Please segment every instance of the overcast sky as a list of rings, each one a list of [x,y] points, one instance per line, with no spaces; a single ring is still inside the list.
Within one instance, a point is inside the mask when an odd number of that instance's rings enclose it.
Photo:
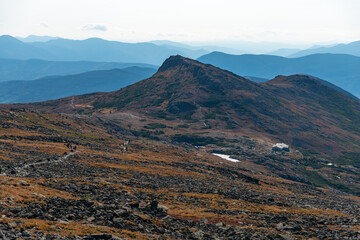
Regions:
[[[184,0],[180,1],[164,0],[0,0],[0,35],[7,34],[15,36],[40,35],[58,36],[66,38],[81,39],[92,37],[100,37],[105,39],[134,42],[161,39],[165,39],[177,41],[241,41],[301,43],[319,43],[348,42],[360,39],[360,0],[224,0],[220,1],[210,0]]]

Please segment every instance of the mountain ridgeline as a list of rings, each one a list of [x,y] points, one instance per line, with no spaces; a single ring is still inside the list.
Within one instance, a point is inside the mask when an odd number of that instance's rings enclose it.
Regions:
[[[190,125],[191,129],[209,129],[206,131],[227,131],[241,135],[248,135],[252,137],[272,139],[272,141],[283,141],[303,150],[315,151],[330,155],[337,155],[344,151],[357,151],[360,143],[360,102],[334,89],[323,84],[316,78],[306,75],[279,76],[272,80],[265,83],[256,83],[217,67],[179,56],[173,56],[165,61],[154,76],[114,92],[106,93],[97,93],[71,97],[42,103],[23,105],[9,105],[5,107],[25,108],[51,112],[60,112],[75,113],[79,111],[84,114],[96,114],[124,112],[134,113],[164,121],[182,121]],[[79,107],[74,109],[74,103]],[[91,106],[85,108],[81,106]]]
[[[249,76],[268,79],[271,79],[278,75],[307,74],[318,77],[338,86],[358,97],[360,96],[360,67],[360,57],[342,54],[317,54],[296,58],[286,58],[277,56],[265,55],[252,55],[248,54],[242,55],[232,55],[219,52],[214,52],[198,58],[198,60],[204,63],[208,63],[233,72],[242,76]]]
[[[187,48],[168,46],[160,46],[149,42],[139,43],[127,43],[115,41],[109,41],[98,38],[91,38],[83,40],[55,39],[44,42],[23,42],[11,36],[5,35],[0,37],[0,54],[1,58],[18,59],[24,60],[29,59],[38,59],[54,61],[86,61],[109,62],[127,62],[144,63],[157,65],[162,63],[168,56],[175,54],[181,54],[195,58],[209,52],[208,51],[187,49]]]
[[[16,80],[33,80],[45,77],[54,76],[61,76],[78,74],[93,71],[105,70],[118,69],[122,69],[132,67],[147,68],[157,69],[158,66],[148,64],[134,63],[101,62],[77,61],[49,61],[37,59],[24,60],[8,59],[0,59],[0,82]]]
[[[63,76],[57,76],[45,77],[37,80],[23,81],[14,81],[0,82],[0,102],[5,103],[18,103],[37,102],[61,98],[69,96],[95,92],[108,92],[117,90],[141,80],[149,77],[157,71],[151,68],[131,67],[122,69],[116,69],[96,71],[92,71],[78,74]]]
[[[318,47],[302,50],[288,55],[288,57],[300,57],[309,55],[314,54],[324,53],[343,54],[347,54],[351,55],[358,56],[360,57],[360,41],[354,41],[356,42],[351,42],[347,44],[337,44],[334,46],[327,47],[327,46]]]

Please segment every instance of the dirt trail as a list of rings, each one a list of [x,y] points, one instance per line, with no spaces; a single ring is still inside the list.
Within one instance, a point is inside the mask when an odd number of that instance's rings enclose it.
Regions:
[[[78,153],[78,151],[74,151],[74,152],[65,153],[64,155],[57,157],[56,158],[43,161],[30,163],[24,165],[20,167],[15,167],[16,175],[22,175],[27,173],[27,169],[30,167],[38,165],[60,163],[65,161],[70,157]]]
[[[74,100],[74,96],[72,96],[71,103],[72,104],[70,104],[73,109],[75,109]]]

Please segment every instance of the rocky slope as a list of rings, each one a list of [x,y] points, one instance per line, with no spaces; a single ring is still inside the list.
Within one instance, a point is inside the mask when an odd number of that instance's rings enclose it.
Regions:
[[[202,148],[163,142],[135,136],[133,128],[96,117],[50,114],[14,110],[0,112],[0,164],[1,168],[0,183],[0,237],[6,239],[198,239],[359,239],[359,198],[332,190],[283,179],[267,168],[267,164],[274,164],[281,168],[283,162],[301,162],[291,155],[261,154],[250,151],[260,143],[253,140],[242,141],[241,145],[250,149],[242,154],[241,162],[233,163],[212,155],[210,146]],[[126,151],[121,151],[124,140],[131,140]],[[70,150],[68,143],[76,145],[76,149]]]

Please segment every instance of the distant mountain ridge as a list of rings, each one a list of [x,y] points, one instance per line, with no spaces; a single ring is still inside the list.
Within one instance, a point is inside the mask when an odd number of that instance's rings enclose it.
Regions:
[[[61,37],[44,36],[30,35],[26,37],[15,37],[19,40],[23,42],[46,42],[50,40],[60,39],[59,38]]]
[[[166,40],[155,40],[149,42],[158,45],[162,46],[161,45],[165,46],[174,47],[185,49],[195,50],[201,52],[207,52],[200,55],[202,55],[215,51],[219,51],[228,53],[237,54],[243,54],[247,52],[243,51],[242,51],[238,49],[226,47],[219,46],[213,45],[207,45],[195,46]],[[191,58],[195,58],[197,57],[193,57]]]
[[[89,61],[112,62],[131,62],[151,64],[155,65],[160,64],[171,55],[178,54],[182,54],[186,56],[197,57],[201,56],[205,52],[196,50],[178,48],[157,45],[152,43],[128,43],[113,41],[109,41],[98,38],[91,38],[83,40],[56,39],[43,42],[28,42],[26,43],[7,35],[0,36],[0,58],[21,59],[21,60],[32,59],[39,59],[55,61]]]
[[[286,58],[278,56],[264,55],[252,55],[248,54],[242,55],[232,55],[219,52],[214,52],[198,58],[198,60],[204,63],[208,63],[233,72],[242,76],[249,76],[268,79],[271,79],[278,75],[306,74],[318,77],[328,81],[360,98],[360,57],[342,54],[316,54],[298,58]]]
[[[50,56],[49,55],[45,50],[35,47],[28,43],[25,43],[11,36],[7,35],[2,35],[4,36],[0,36],[0,58],[24,59],[37,58],[41,59],[45,59]]]
[[[32,80],[53,75],[66,75],[77,74],[91,71],[102,70],[108,70],[116,68],[121,69],[131,67],[149,68],[156,69],[159,67],[157,66],[148,64],[134,63],[99,62],[79,61],[50,61],[35,59],[26,60],[6,59],[0,59],[0,82],[6,81],[17,80]]]
[[[278,50],[267,53],[267,55],[272,55],[284,57],[288,57],[288,56],[303,50],[299,49],[285,48],[280,48],[282,49],[278,49]]]
[[[341,54],[347,54],[356,56],[360,57],[360,41],[356,41],[346,44],[338,44],[334,46],[322,47],[318,47],[307,49],[293,53],[293,54],[288,55],[288,57],[300,57],[309,55],[314,54],[324,53]]]
[[[107,92],[114,91],[149,77],[157,71],[151,68],[129,67],[130,68],[95,71],[87,72],[75,75],[61,76],[54,76],[42,78],[37,80],[25,81],[18,81],[0,82],[0,103],[21,103],[45,101],[48,100],[61,98],[69,96],[95,92]]]

